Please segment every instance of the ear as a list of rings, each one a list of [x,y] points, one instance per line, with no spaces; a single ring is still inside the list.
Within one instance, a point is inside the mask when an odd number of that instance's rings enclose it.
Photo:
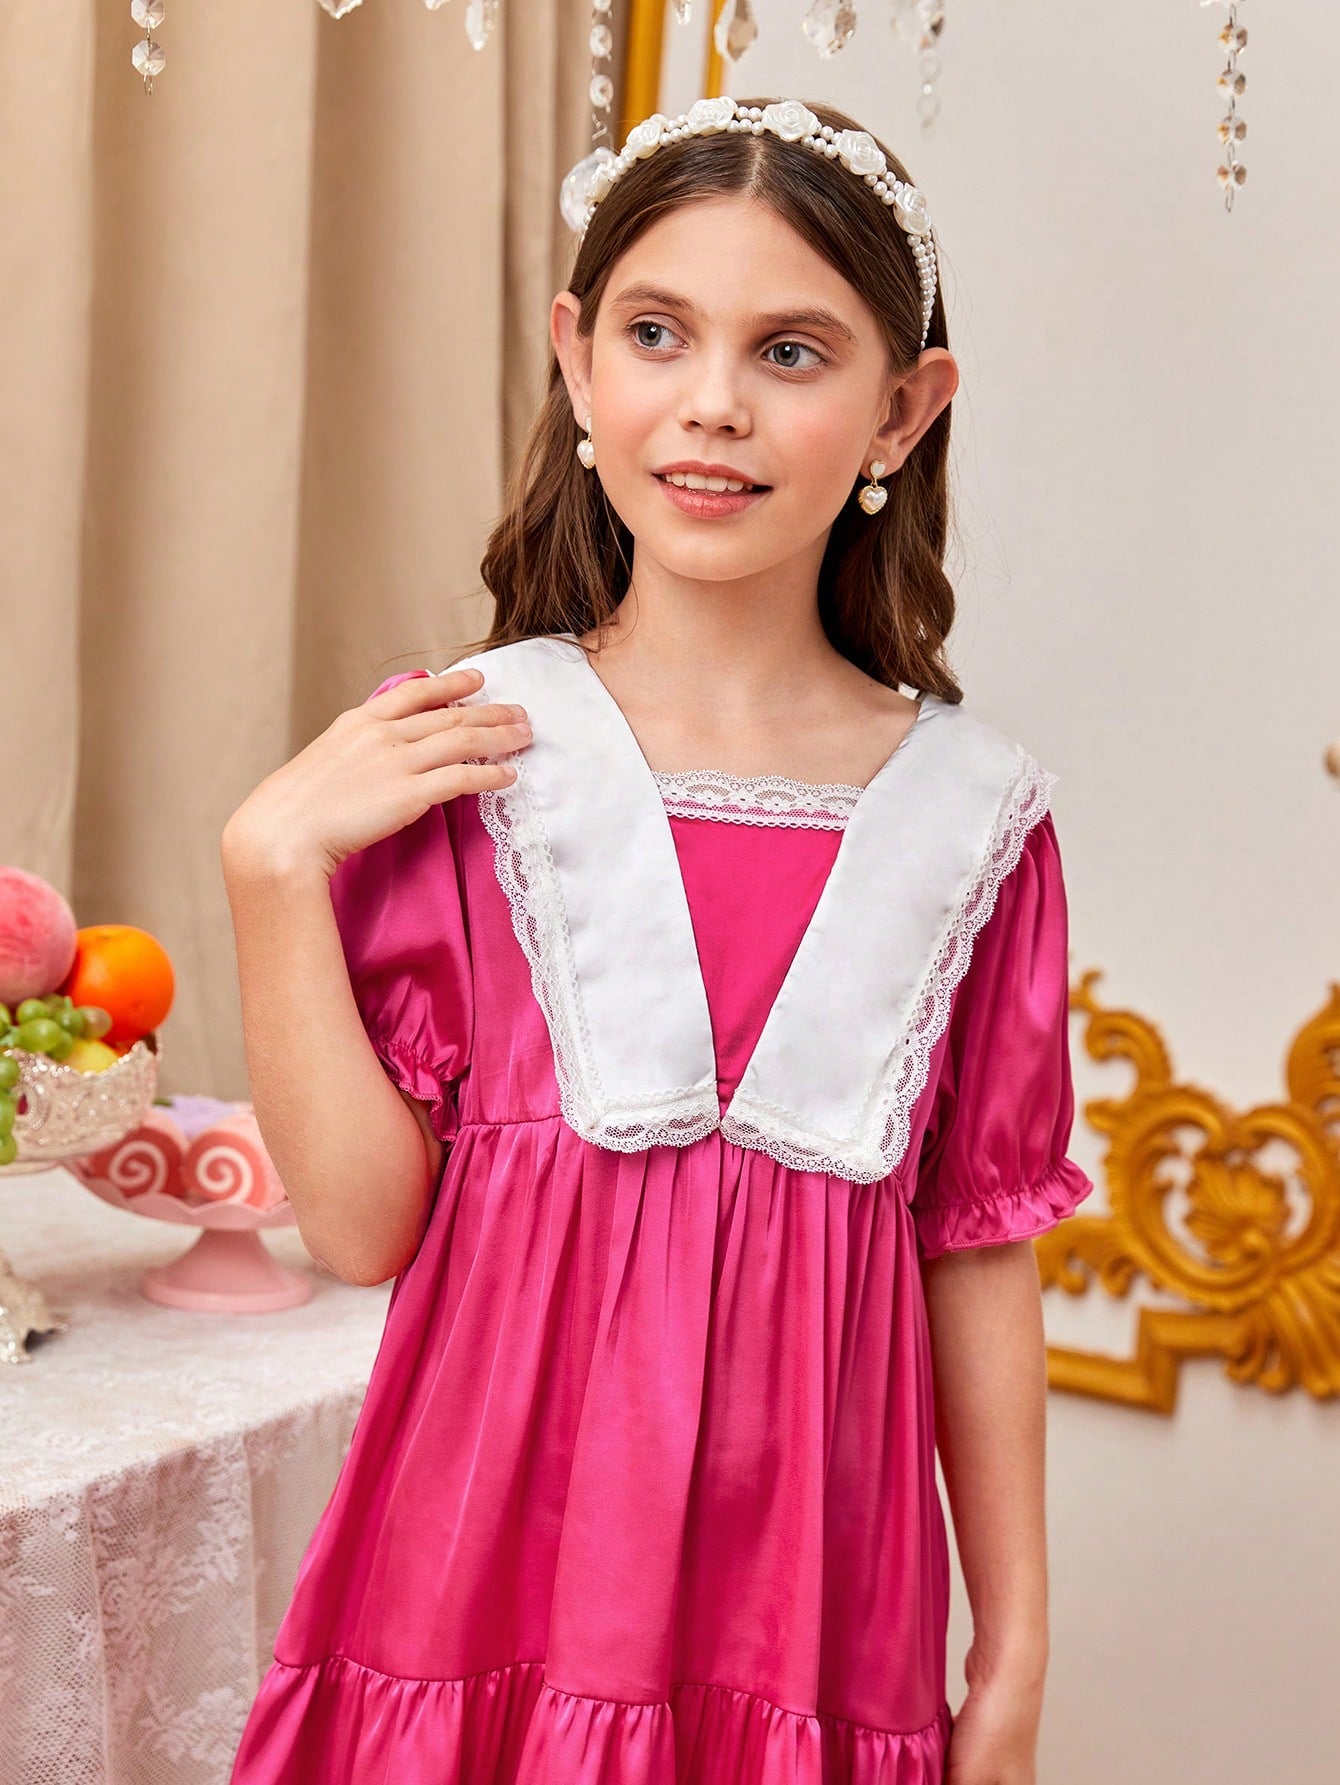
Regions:
[[[922,352],[912,370],[890,384],[887,402],[880,424],[870,439],[863,464],[864,471],[872,459],[882,460],[891,472],[898,469],[953,396],[959,383],[958,367],[951,354],[943,348],[929,348]]]
[[[550,314],[550,335],[573,406],[574,418],[583,429],[591,407],[590,401],[592,346],[591,338],[578,335],[577,324],[582,301],[570,291],[564,290],[554,297]]]

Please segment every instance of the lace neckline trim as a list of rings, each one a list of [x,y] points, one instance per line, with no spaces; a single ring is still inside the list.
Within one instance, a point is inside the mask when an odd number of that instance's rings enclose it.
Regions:
[[[680,771],[651,771],[668,813],[675,816],[708,817],[740,824],[842,830],[865,789],[858,784],[806,782],[778,774],[743,775],[721,770],[706,768]]]

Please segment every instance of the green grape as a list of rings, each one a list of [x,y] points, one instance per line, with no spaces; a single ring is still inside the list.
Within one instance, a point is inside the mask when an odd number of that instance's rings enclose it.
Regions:
[[[53,1044],[59,1045],[61,1039],[69,1039],[52,1019],[44,1015],[19,1024],[17,1045],[23,1050],[34,1053],[50,1054]],[[20,1005],[20,1016],[24,1007]]]
[[[0,1001],[0,1036],[12,1025],[12,1015],[7,1005]]]
[[[85,1019],[81,1010],[71,1007],[61,1009],[55,1013],[53,1019],[61,1029],[75,1039],[83,1038],[85,1034]]]
[[[17,1084],[21,1076],[21,1070],[19,1062],[10,1055],[0,1055],[0,1092],[8,1092]]]
[[[91,1004],[77,1007],[84,1020],[84,1037],[90,1039],[99,1039],[105,1035],[112,1025],[111,1014],[103,1008]]]
[[[17,1142],[12,1134],[0,1135],[0,1166],[7,1165],[13,1162],[17,1156]]]
[[[0,1094],[0,1137],[10,1134],[13,1129],[17,1112],[14,1099],[7,1094]]]
[[[64,1061],[74,1046],[76,1037],[60,1028],[58,1041],[52,1043],[46,1050],[49,1058],[57,1062]]]
[[[48,1018],[50,1014],[44,999],[34,997],[21,1000],[14,1015],[14,1023],[20,1026],[35,1020]]]
[[[44,995],[42,1001],[47,1008],[50,1014],[55,1015],[62,1009],[72,1006],[72,1001],[66,994],[56,993]]]

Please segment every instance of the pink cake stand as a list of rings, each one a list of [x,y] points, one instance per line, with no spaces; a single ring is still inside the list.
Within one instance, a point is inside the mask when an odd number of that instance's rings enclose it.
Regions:
[[[262,1244],[260,1230],[292,1226],[296,1219],[264,1146],[250,1104],[184,1097],[149,1109],[140,1127],[104,1150],[65,1161],[65,1167],[105,1202],[145,1217],[202,1230],[194,1244],[172,1263],[145,1271],[141,1290],[148,1299],[170,1307],[206,1312],[253,1313],[293,1308],[311,1299],[312,1277],[281,1265]]]

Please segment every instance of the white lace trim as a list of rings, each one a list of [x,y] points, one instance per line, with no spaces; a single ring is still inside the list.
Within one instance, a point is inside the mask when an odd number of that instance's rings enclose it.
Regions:
[[[482,790],[477,796],[481,818],[495,845],[495,874],[511,909],[513,928],[529,964],[533,991],[545,1018],[553,1050],[563,1118],[572,1129],[610,1149],[634,1153],[655,1145],[684,1146],[714,1131],[719,1125],[719,1099],[714,1087],[706,1094],[695,1086],[664,1092],[646,1092],[627,1102],[608,1097],[598,1074],[556,868],[547,834],[526,793],[523,773],[517,780],[505,789]]]
[[[652,771],[668,814],[693,817],[705,816],[740,824],[842,830],[864,789],[857,784],[811,783],[776,774],[744,775],[706,768],[681,771]]]
[[[931,1057],[948,1021],[953,994],[968,968],[976,938],[994,909],[1001,885],[1019,862],[1027,836],[1049,809],[1051,792],[1058,779],[1021,749],[1019,766],[1004,796],[988,847],[970,887],[950,913],[929,958],[902,1040],[873,1084],[856,1136],[817,1135],[788,1109],[758,1097],[737,1095],[719,1124],[724,1137],[740,1145],[760,1149],[791,1169],[839,1175],[853,1182],[873,1182],[900,1166],[909,1142],[911,1114],[927,1082]]]

